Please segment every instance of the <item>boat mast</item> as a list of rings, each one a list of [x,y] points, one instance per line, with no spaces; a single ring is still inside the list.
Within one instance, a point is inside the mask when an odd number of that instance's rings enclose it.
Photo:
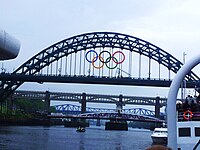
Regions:
[[[181,84],[181,98],[182,102],[186,97],[185,94],[186,96],[185,92],[186,94],[186,83],[185,78]],[[183,53],[183,66],[185,63],[186,58],[185,60],[186,57],[184,56],[188,55],[184,52]]]

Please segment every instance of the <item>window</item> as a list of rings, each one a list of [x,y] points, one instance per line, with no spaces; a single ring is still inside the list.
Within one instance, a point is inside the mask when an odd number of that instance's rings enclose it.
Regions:
[[[195,127],[195,136],[200,136],[200,128],[199,127]]]
[[[179,137],[190,137],[191,135],[191,129],[189,128],[179,128]],[[199,131],[199,133],[200,133],[200,132]]]

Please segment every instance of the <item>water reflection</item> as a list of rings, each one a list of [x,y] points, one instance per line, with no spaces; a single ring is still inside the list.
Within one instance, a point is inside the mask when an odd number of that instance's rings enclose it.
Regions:
[[[122,137],[123,139],[123,134],[124,132],[121,133],[120,131],[118,132],[116,132],[116,136],[115,134],[116,138],[120,141],[116,143],[116,145],[115,150],[121,150],[122,149],[122,145],[121,140],[123,140]]]
[[[79,145],[79,150],[85,150],[85,134],[83,133],[76,133],[79,134],[79,139],[80,139],[79,143],[80,147]]]
[[[122,150],[121,143],[118,143],[115,148],[115,150]]]
[[[152,142],[150,137],[151,133],[150,131],[133,130],[125,131],[105,131],[103,127],[87,128],[86,132],[77,133],[75,128],[65,128],[61,126],[53,127],[24,127],[0,127],[0,150],[57,150],[61,149],[66,150],[64,149],[83,150],[131,150],[135,149],[140,150],[144,150],[145,148],[150,146]]]

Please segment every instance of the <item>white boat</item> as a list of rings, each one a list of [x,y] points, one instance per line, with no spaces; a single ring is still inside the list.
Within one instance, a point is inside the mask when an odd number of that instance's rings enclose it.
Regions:
[[[200,118],[200,112],[193,113],[192,114],[190,117],[188,114],[188,120],[187,118],[183,118],[182,121],[179,117],[179,121],[177,123],[177,146],[182,150],[200,150]]]
[[[154,144],[167,144],[167,128],[155,128],[151,136],[152,140]]]

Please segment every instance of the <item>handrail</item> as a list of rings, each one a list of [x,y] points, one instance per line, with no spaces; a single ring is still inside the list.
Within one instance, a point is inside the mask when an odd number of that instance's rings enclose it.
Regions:
[[[195,121],[200,121],[200,112],[192,112],[191,110],[192,114],[192,115],[190,119],[188,120]],[[189,121],[185,119],[184,119],[183,115],[184,117],[183,113],[184,115],[184,112],[178,112],[178,113],[177,117],[178,121]]]
[[[200,139],[194,147],[193,150],[196,150],[200,143]]]

